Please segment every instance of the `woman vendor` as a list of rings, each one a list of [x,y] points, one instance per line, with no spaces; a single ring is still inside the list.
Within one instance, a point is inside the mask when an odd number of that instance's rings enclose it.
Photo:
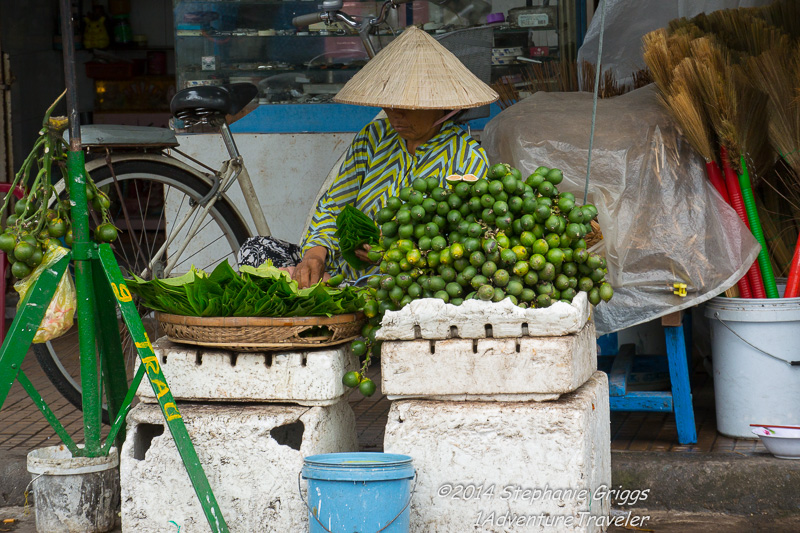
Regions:
[[[497,99],[498,95],[469,71],[456,57],[425,32],[411,26],[378,54],[344,86],[334,99],[338,102],[383,108],[388,118],[371,122],[354,137],[336,179],[320,200],[300,248],[268,238],[258,237],[248,240],[240,251],[240,264],[258,265],[269,257],[276,266],[286,267],[302,289],[315,284],[327,273],[331,275],[342,273],[350,282],[377,270],[377,265],[359,273],[348,265],[339,252],[335,221],[342,209],[349,204],[373,218],[390,196],[396,196],[403,187],[410,186],[414,179],[435,176],[443,183],[447,176],[469,174],[484,177],[488,169],[488,159],[479,144],[450,119],[458,110],[485,105]],[[366,245],[355,254],[364,261],[368,261]],[[302,256],[297,263],[298,251]]]

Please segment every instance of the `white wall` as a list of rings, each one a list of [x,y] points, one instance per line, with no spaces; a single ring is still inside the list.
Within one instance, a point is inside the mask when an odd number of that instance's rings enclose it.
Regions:
[[[273,236],[298,244],[306,230],[304,226],[317,194],[328,173],[354,137],[354,133],[330,133],[326,134],[235,134],[235,140],[255,187]],[[213,134],[179,135],[181,150],[211,166],[217,168],[227,155],[220,136]],[[233,203],[245,214],[247,210],[243,197],[237,186],[228,191]],[[249,227],[254,228],[251,218],[247,214]]]

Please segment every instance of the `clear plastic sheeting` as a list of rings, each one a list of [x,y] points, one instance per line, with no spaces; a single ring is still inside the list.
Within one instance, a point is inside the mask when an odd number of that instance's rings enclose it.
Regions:
[[[717,10],[744,7],[755,7],[769,4],[772,0],[606,0],[606,11],[602,61],[603,69],[613,72],[617,81],[630,84],[632,74],[645,67],[642,55],[642,37],[649,32],[666,26],[673,19],[684,17],[691,18],[702,12],[709,13]],[[601,21],[600,6],[595,12],[578,54],[578,62],[586,61],[596,64]]]
[[[596,206],[604,240],[600,245],[608,263],[608,278],[616,291],[612,300],[596,307],[595,317],[598,334],[609,333],[695,305],[718,295],[736,283],[756,258],[759,247],[747,228],[713,188],[705,176],[704,163],[679,133],[666,112],[657,101],[655,89],[652,85],[618,97],[599,101],[588,200]],[[519,168],[525,177],[541,165],[562,170],[565,177],[558,190],[574,192],[578,204],[583,201],[592,110],[592,95],[588,93],[553,93],[539,92],[505,110],[489,122],[481,139],[491,162],[505,162]],[[673,294],[675,283],[686,285],[686,297]]]

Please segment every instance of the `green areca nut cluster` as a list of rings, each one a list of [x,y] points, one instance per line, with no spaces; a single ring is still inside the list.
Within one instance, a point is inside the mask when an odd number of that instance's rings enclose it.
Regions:
[[[592,231],[591,223],[597,216],[597,209],[592,204],[576,205],[574,194],[556,189],[563,179],[561,170],[539,167],[525,179],[517,169],[505,164],[494,164],[485,180],[471,176],[450,176],[444,188],[437,178],[417,179],[388,200],[376,216],[382,235],[379,245],[370,252],[370,258],[380,264],[380,273],[369,280],[370,298],[363,309],[377,329],[384,311],[399,309],[417,298],[437,298],[457,306],[469,298],[497,302],[507,298],[520,307],[546,308],[556,301],[570,302],[582,291],[587,293],[589,302],[596,305],[613,297],[613,289],[605,279],[607,273],[606,262],[602,256],[588,252],[584,237]],[[379,352],[379,342],[368,341],[357,349],[364,354]],[[368,355],[362,373],[370,361]],[[353,382],[353,375],[344,382]]]
[[[40,135],[15,177],[3,202],[3,213],[9,207],[14,194],[14,187],[20,186],[25,189],[25,196],[14,203],[14,213],[7,218],[0,234],[0,250],[4,251],[12,265],[11,270],[16,279],[27,277],[42,261],[47,250],[50,239],[63,239],[69,247],[73,240],[70,215],[70,201],[66,199],[59,200],[51,178],[52,172],[60,172],[62,178],[66,184],[69,179],[66,169],[67,147],[62,135],[68,123],[65,117],[50,118],[50,115],[58,100],[46,112]],[[97,242],[111,242],[117,239],[117,230],[110,221],[108,212],[110,201],[107,195],[98,189],[89,177],[85,174],[87,199],[102,218],[102,223],[95,228],[94,235]]]

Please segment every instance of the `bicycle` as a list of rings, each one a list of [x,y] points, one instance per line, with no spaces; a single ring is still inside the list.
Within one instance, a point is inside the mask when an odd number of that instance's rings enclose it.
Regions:
[[[174,117],[188,125],[208,124],[217,128],[230,157],[216,170],[178,149],[179,143],[173,131],[161,128],[110,126],[85,126],[81,128],[82,144],[87,156],[86,170],[98,187],[108,194],[112,201],[113,224],[122,230],[113,250],[123,271],[147,279],[162,278],[187,271],[191,264],[208,272],[225,259],[235,264],[240,245],[253,234],[238,208],[225,193],[238,182],[255,225],[256,235],[270,235],[270,231],[248,173],[228,125],[225,115],[236,115],[257,95],[258,89],[248,82],[220,87],[206,86],[188,88],[177,92],[170,107]],[[65,335],[47,343],[34,345],[34,351],[41,366],[58,391],[72,404],[80,408],[81,400],[76,327]],[[319,21],[343,23],[358,34],[370,58],[376,53],[369,37],[372,31],[385,22],[389,10],[413,0],[385,0],[377,17],[357,19],[341,11],[342,0],[324,0],[321,12],[294,18],[293,23],[300,27]],[[142,309],[143,321],[152,340],[158,339],[157,325],[148,310]],[[135,352],[128,339],[124,338],[123,348],[131,376]],[[433,0],[439,5],[454,0]]]
[[[196,87],[178,91],[170,105],[174,116],[188,124],[210,124],[218,128],[230,158],[216,170],[180,151],[175,132],[161,128],[104,126],[82,126],[82,146],[87,154],[86,170],[98,187],[109,195],[111,202],[112,223],[122,230],[113,248],[122,271],[148,279],[186,272],[191,265],[209,271],[225,259],[235,264],[240,245],[252,234],[242,215],[225,193],[236,183],[241,187],[258,234],[269,235],[270,231],[248,173],[224,116],[239,113],[257,94],[258,88],[246,83],[225,87]],[[72,405],[81,406],[81,396],[78,372],[77,327],[64,336],[46,343],[34,345],[34,351],[41,366],[53,384]],[[146,320],[151,339],[157,338],[154,321]],[[194,167],[177,158],[175,154],[199,166]],[[130,346],[124,346],[126,354],[135,352]],[[57,184],[57,191],[62,192],[64,184]]]

